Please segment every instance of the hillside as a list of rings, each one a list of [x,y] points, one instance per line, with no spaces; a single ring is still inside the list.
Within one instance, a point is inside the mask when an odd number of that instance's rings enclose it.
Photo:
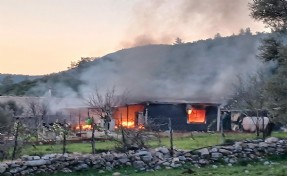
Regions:
[[[13,74],[4,74],[0,73],[0,83],[2,82],[3,78],[8,77],[6,76],[11,76],[11,78],[14,83],[18,83],[26,80],[31,80],[42,77],[43,76],[33,76],[29,75]]]
[[[150,45],[121,50],[107,55],[80,67],[47,76],[34,80],[16,84],[12,86],[6,91],[2,91],[2,95],[33,95],[42,96],[50,87],[54,96],[66,97],[85,96],[96,86],[102,90],[105,90],[112,86],[116,86],[119,91],[128,90],[130,96],[137,100],[156,99],[217,99],[227,96],[231,90],[231,86],[234,82],[237,75],[242,74],[253,73],[260,68],[267,68],[256,57],[261,38],[265,37],[267,34],[250,35],[252,34],[246,34],[237,36],[221,37],[189,43],[173,45]]]

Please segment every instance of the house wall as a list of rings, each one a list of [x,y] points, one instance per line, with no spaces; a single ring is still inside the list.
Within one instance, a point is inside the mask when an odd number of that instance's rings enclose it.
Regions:
[[[172,126],[174,130],[183,131],[206,131],[208,130],[208,126],[212,123],[211,128],[210,126],[209,130],[216,130],[216,126],[217,112],[218,109],[217,106],[207,106],[206,109],[206,122],[205,124],[201,123],[190,123],[192,124],[187,123],[187,119],[186,104],[150,104],[146,107],[148,107],[148,119],[157,124],[166,124],[159,127],[162,130],[168,130],[168,119],[171,118]]]
[[[126,126],[128,121],[128,126],[131,127],[136,127],[137,125],[137,116],[139,112],[144,112],[145,106],[140,104],[137,104],[133,105],[128,105],[123,107],[119,107],[114,114],[114,117],[116,125],[118,125],[122,122],[123,122],[123,126]]]

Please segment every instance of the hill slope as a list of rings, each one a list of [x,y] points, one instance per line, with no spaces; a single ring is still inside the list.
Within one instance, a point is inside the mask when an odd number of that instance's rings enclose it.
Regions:
[[[258,35],[243,35],[212,39],[190,43],[174,45],[151,45],[121,50],[98,59],[82,67],[73,69],[56,74],[51,75],[32,81],[30,88],[25,88],[25,91],[18,95],[24,94],[29,95],[41,95],[51,88],[54,95],[61,96],[85,96],[96,86],[102,90],[115,86],[119,91],[128,90],[131,97],[138,100],[165,99],[219,99],[220,97],[227,96],[232,89],[232,85],[238,74],[254,73],[259,68],[266,67],[256,59],[257,49],[261,40],[266,34]],[[22,84],[12,86],[10,90],[14,90]],[[10,94],[8,91],[3,94]]]

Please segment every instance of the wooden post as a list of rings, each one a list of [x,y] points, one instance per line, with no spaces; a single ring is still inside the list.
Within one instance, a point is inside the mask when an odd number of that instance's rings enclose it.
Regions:
[[[225,137],[223,125],[223,120],[227,115],[225,111],[223,114],[223,115],[220,116],[220,123],[221,137],[221,142],[224,143],[225,143]]]
[[[63,154],[67,153],[66,152],[66,134],[67,136],[66,132],[67,134],[67,129],[66,124],[67,126],[66,120],[64,120],[63,134]]]
[[[81,118],[80,109],[79,112],[78,120],[80,133],[80,137],[82,137],[82,129],[81,122]]]
[[[221,118],[220,105],[219,105],[217,109],[217,132],[221,131],[220,130],[220,124]]]
[[[14,144],[12,156],[12,160],[14,160],[16,156],[17,146],[18,148],[18,142],[19,128],[20,125],[19,122],[20,124],[19,120],[16,120],[15,125],[16,125],[14,137]]]
[[[125,147],[126,147],[126,143],[124,131],[122,123],[122,112],[120,118],[121,122],[121,126],[120,124],[122,137],[122,142],[124,146]]]
[[[169,128],[170,136],[169,134],[170,140],[170,155],[173,156],[173,152],[174,154],[173,149],[173,133],[171,120],[169,117]]]

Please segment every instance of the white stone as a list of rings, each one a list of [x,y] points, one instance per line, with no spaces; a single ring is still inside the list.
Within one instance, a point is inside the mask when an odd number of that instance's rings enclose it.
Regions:
[[[27,161],[26,160],[25,165],[30,166],[36,166],[45,165],[47,162],[47,160],[39,159],[41,160],[37,160]]]
[[[4,173],[5,171],[8,167],[8,165],[4,163],[2,164],[0,164],[0,173]]]
[[[122,174],[120,172],[116,172],[111,175],[113,176],[120,176]]]
[[[264,142],[269,143],[275,143],[279,141],[279,139],[275,137],[270,137],[264,140],[266,141]]]

